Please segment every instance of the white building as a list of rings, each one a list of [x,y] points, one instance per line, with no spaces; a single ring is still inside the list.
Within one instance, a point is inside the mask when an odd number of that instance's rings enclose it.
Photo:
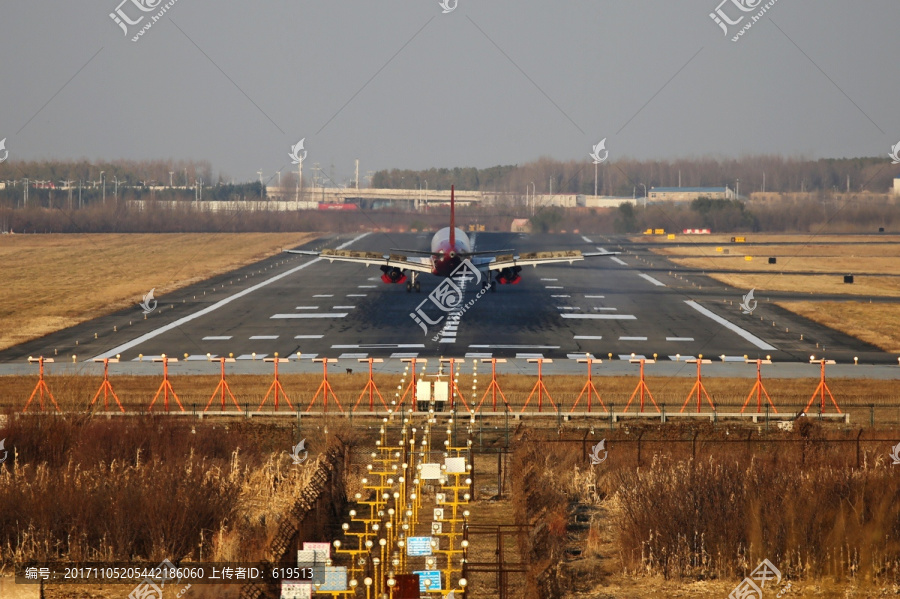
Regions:
[[[900,176],[894,178],[893,193],[895,195],[900,195]]]

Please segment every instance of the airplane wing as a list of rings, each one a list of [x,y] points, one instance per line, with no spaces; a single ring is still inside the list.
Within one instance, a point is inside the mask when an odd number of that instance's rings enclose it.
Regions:
[[[320,252],[305,250],[285,250],[285,253],[289,253],[314,256],[329,260],[329,262],[338,261],[363,264],[367,266],[373,265],[384,266],[426,273],[432,273],[432,264],[428,258],[412,258],[399,254],[382,254],[375,252],[325,249]]]
[[[619,252],[597,252],[583,253],[578,250],[566,250],[562,251],[551,251],[524,253],[519,255],[507,254],[490,257],[476,258],[472,260],[474,265],[488,268],[488,270],[502,270],[515,267],[531,266],[535,267],[541,264],[562,263],[567,263],[571,264],[589,257],[608,256],[617,255]]]

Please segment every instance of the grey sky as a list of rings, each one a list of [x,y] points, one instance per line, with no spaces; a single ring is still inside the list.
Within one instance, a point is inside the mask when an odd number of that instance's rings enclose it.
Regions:
[[[327,170],[333,162],[338,182],[350,179],[356,157],[362,173],[383,168],[420,168],[524,163],[542,156],[589,161],[591,146],[606,136],[611,161],[623,157],[660,159],[774,153],[812,158],[885,155],[900,138],[900,112],[896,107],[900,65],[894,53],[900,5],[897,1],[780,0],[734,44],[708,16],[721,0],[586,1],[530,2],[459,0],[456,10],[443,15],[438,0],[360,2],[313,0],[238,2],[180,0],[136,42],[109,18],[121,0],[45,1],[6,0],[0,9],[0,132],[12,159],[204,159],[238,181],[290,170],[289,147],[305,136],[308,155],[304,170],[317,161]],[[122,8],[135,18],[141,14],[129,1]],[[729,2],[722,8],[735,18],[741,13]]]

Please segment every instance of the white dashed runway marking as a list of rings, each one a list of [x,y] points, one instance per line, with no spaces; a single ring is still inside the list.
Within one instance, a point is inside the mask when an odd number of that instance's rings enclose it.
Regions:
[[[625,262],[618,258],[614,256],[613,256],[609,258],[611,259],[611,260],[621,265],[626,266],[628,265]]]
[[[605,295],[585,295],[584,297],[587,299],[605,299]]]
[[[355,309],[356,306],[351,306],[347,305],[349,306],[333,306],[332,309],[337,310],[346,310]]]
[[[613,307],[594,307],[593,309],[597,311],[617,311],[617,308]]]
[[[636,320],[635,315],[613,314],[561,314],[562,318],[573,319],[600,320]]]
[[[648,338],[644,336],[620,336],[618,341],[647,341]]]
[[[414,349],[425,348],[425,344],[359,344],[355,345],[332,345],[331,349]]]
[[[300,310],[318,310],[320,306],[296,306],[295,309]]]
[[[690,342],[694,341],[694,337],[666,337],[666,341],[673,342]]]
[[[298,335],[293,338],[298,340],[305,339],[321,339],[325,336],[323,335]]]
[[[656,279],[651,276],[644,273],[638,273],[639,276],[650,282],[656,286],[665,286],[665,284]]]
[[[562,286],[545,286],[546,289],[564,289],[564,287]]]
[[[378,287],[375,285],[359,285],[358,288],[363,289],[374,289]]]
[[[603,337],[599,335],[575,335],[573,338],[577,340],[601,340]]]
[[[577,307],[567,306],[558,306],[557,309],[562,311],[565,310],[579,310],[582,308],[575,306]]]
[[[277,335],[254,335],[256,336],[251,336],[250,335],[249,340],[276,340],[280,337]]]
[[[559,349],[561,346],[537,345],[498,345],[476,344],[471,344],[468,348],[479,349],[542,349],[546,350],[553,349]]]
[[[542,278],[539,280],[546,282],[556,282],[559,280],[556,278]]]
[[[345,296],[349,298],[354,297],[367,297],[367,294],[348,294]]]
[[[567,298],[571,297],[570,295],[562,294],[558,294],[556,295],[551,295],[551,298]]]
[[[592,240],[585,236],[582,236],[582,239],[587,243],[593,243]]]
[[[333,294],[318,294],[313,296],[315,298],[330,298],[334,297]]]
[[[203,341],[223,341],[232,339],[232,336],[207,336],[202,338]]]

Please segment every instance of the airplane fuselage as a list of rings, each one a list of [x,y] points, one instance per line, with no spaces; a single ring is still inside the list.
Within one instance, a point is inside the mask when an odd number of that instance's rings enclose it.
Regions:
[[[456,227],[451,243],[451,230],[449,226],[437,231],[433,237],[431,243],[432,275],[448,277],[462,262],[461,254],[465,255],[471,252],[471,242],[465,233],[460,229]]]

